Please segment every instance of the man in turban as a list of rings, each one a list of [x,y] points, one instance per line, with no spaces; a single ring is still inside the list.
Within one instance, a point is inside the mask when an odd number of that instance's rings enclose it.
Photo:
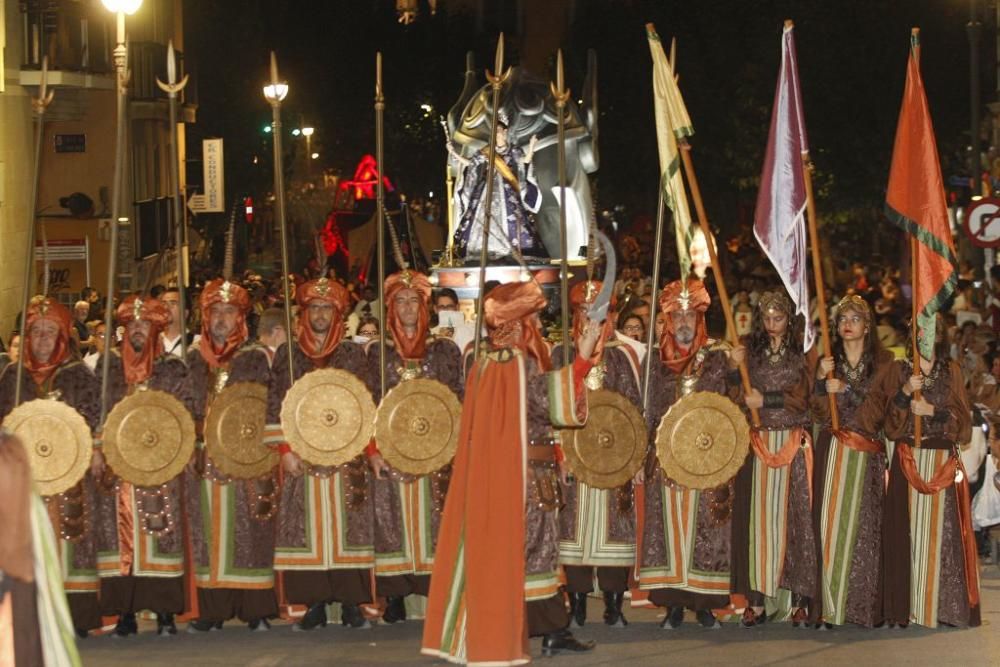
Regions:
[[[564,567],[574,626],[581,627],[586,619],[587,596],[593,589],[594,569],[605,601],[604,622],[609,625],[619,627],[628,624],[622,613],[625,592],[629,587],[629,574],[635,561],[635,516],[632,480],[617,489],[596,489],[577,479],[565,486],[564,508],[559,512],[560,534],[560,562]],[[584,382],[589,390],[605,389],[619,393],[637,406],[641,404],[638,386],[640,361],[633,348],[620,342],[615,335],[615,318],[612,314],[603,324],[600,336],[589,361],[593,365]],[[588,322],[587,312],[599,293],[602,285],[601,281],[585,281],[575,284],[568,295],[573,314],[573,339],[579,338]],[[556,367],[563,365],[561,345],[552,350]]]
[[[275,353],[268,396],[265,442],[278,447],[285,475],[279,507],[274,567],[284,573],[285,595],[289,603],[307,605],[308,611],[294,629],[309,630],[327,624],[326,605],[336,601],[342,605],[342,624],[353,627],[368,626],[360,606],[371,602],[371,569],[374,565],[373,516],[370,494],[369,466],[363,453],[345,464],[335,467],[314,465],[302,461],[286,442],[280,424],[282,402],[290,387],[287,346],[282,345]],[[292,346],[295,380],[316,369],[341,369],[353,374],[374,394],[375,389],[364,348],[344,338],[343,318],[350,302],[349,293],[340,283],[323,278],[301,284],[296,291],[299,315]],[[308,521],[305,508],[315,508]]]
[[[370,462],[375,473],[374,488],[375,512],[375,570],[378,596],[386,598],[385,621],[392,623],[406,619],[404,597],[410,594],[427,595],[439,525],[450,474],[450,464],[421,477],[404,474],[386,464],[374,443],[369,450]],[[460,397],[462,393],[461,353],[457,345],[448,338],[429,338],[431,284],[424,274],[404,269],[388,277],[385,283],[387,347],[385,365],[385,387],[390,390],[402,382],[422,378],[439,381]],[[378,343],[370,343],[367,348],[373,377],[378,379],[380,365]]]
[[[661,627],[669,631],[682,625],[685,608],[693,609],[701,626],[713,629],[721,627],[711,610],[728,607],[730,600],[730,538],[732,507],[732,479],[715,489],[704,490],[690,489],[666,478],[652,453],[646,467],[643,545],[639,569],[640,589],[649,590],[649,601],[668,610]],[[727,395],[731,386],[738,386],[739,380],[729,346],[708,338],[704,315],[710,303],[709,295],[702,281],[692,278],[685,283],[678,281],[668,284],[660,294],[659,307],[666,317],[660,339],[659,355],[646,355],[650,365],[649,404],[646,414],[652,452],[659,423],[669,408],[684,396],[695,391],[709,391]],[[685,515],[686,508],[693,508],[693,519]],[[678,561],[674,554],[684,554]]]
[[[561,650],[584,651],[593,649],[593,642],[578,642],[567,629],[569,620],[558,578],[558,474],[553,427],[581,427],[586,420],[586,397],[583,384],[601,329],[598,322],[588,323],[576,343],[578,354],[574,363],[552,373],[549,354],[541,335],[538,315],[547,302],[537,282],[500,284],[485,296],[484,313],[490,339],[487,352],[478,358],[468,374],[458,446],[441,525],[424,630],[422,653],[470,663],[518,664],[528,660],[527,636],[543,635],[543,652],[549,656]]]
[[[137,632],[136,612],[146,609],[156,612],[159,635],[176,635],[174,616],[185,609],[184,579],[185,555],[183,522],[186,516],[183,489],[192,473],[186,470],[159,487],[139,487],[120,479],[111,494],[102,496],[99,538],[101,589],[101,603],[105,613],[120,615],[114,634],[124,637]],[[170,319],[166,306],[156,299],[131,296],[121,302],[116,312],[118,323],[126,328],[120,349],[110,349],[110,366],[107,393],[109,411],[125,397],[143,389],[156,390],[172,395],[193,413],[192,387],[186,364],[179,357],[164,354],[160,334]],[[98,360],[97,369],[103,368],[103,358]]]
[[[99,383],[87,367],[72,355],[70,342],[72,317],[67,308],[49,297],[37,296],[31,300],[27,312],[21,402],[49,398],[66,403],[83,416],[92,432],[97,429],[99,417]],[[92,630],[102,626],[98,593],[100,586],[97,570],[97,549],[93,518],[97,508],[96,481],[100,476],[102,458],[96,453],[93,458],[93,473],[89,472],[74,486],[50,499],[51,513],[65,569],[64,582],[74,626],[78,635],[84,637]],[[0,422],[15,408],[17,364],[12,362],[0,375]]]
[[[234,616],[248,623],[251,630],[261,631],[269,629],[267,618],[278,615],[273,569],[275,520],[277,506],[277,482],[272,470],[258,479],[232,479],[219,470],[204,450],[199,453],[199,471],[203,479],[189,490],[189,496],[202,499],[191,511],[195,578],[197,583],[199,619],[190,624],[189,631],[210,631]],[[226,386],[239,382],[251,382],[269,386],[270,358],[248,341],[247,313],[250,307],[250,296],[244,288],[228,280],[218,279],[208,283],[200,295],[201,336],[197,347],[188,351],[188,364],[194,395],[196,421],[203,423],[213,402]],[[209,514],[203,514],[202,508],[209,508]]]

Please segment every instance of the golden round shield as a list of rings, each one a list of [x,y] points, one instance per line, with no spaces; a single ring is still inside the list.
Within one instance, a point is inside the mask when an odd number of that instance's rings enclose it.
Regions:
[[[253,479],[269,473],[279,460],[278,454],[262,442],[267,405],[267,386],[253,382],[240,382],[227,387],[215,397],[208,410],[204,430],[205,445],[208,455],[214,464],[222,473],[240,479]]]
[[[361,380],[348,371],[337,369],[317,369],[306,374],[292,385],[282,402],[281,423],[285,437],[293,451],[308,463],[321,466],[336,466],[346,463],[360,454],[371,440],[374,427],[375,404],[368,389]]]
[[[423,475],[437,470],[451,461],[457,448],[462,405],[452,390],[442,383],[431,379],[420,378],[402,382],[388,392],[376,411],[375,426],[375,437],[380,452],[388,463],[402,472],[415,475]]]
[[[104,430],[104,453],[108,466],[123,480],[139,487],[153,487],[166,483],[181,473],[191,458],[195,448],[195,426],[190,413],[180,401],[168,393],[157,390],[142,390],[124,398],[109,413]]]
[[[69,405],[57,400],[37,399],[23,403],[10,412],[3,423],[4,428],[14,433],[22,441],[29,456],[33,479],[38,492],[43,495],[55,495],[73,487],[83,478],[90,465],[93,451],[93,443],[91,431],[84,417]]]
[[[657,455],[661,466],[667,477],[686,487],[694,489],[708,489],[720,486],[734,477],[744,462],[749,450],[749,427],[744,415],[737,405],[725,396],[712,392],[694,392],[678,400],[664,416],[657,430],[656,439]]]
[[[580,429],[564,429],[559,432],[562,446],[567,462],[575,477],[592,487],[606,489],[618,488],[631,479],[643,466],[647,448],[647,436],[645,420],[637,407],[621,394],[606,389],[588,391],[589,414],[586,425]]]

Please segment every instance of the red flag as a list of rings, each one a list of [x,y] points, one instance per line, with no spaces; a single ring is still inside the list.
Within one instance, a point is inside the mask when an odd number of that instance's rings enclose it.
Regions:
[[[805,326],[803,341],[805,352],[812,347],[815,337],[810,311],[807,267],[808,259],[806,244],[806,191],[803,169],[802,154],[809,153],[797,67],[793,28],[790,24],[784,28],[782,39],[782,60],[772,112],[770,131],[754,218],[754,233],[762,249],[775,268],[796,307],[796,312],[804,316]]]
[[[917,285],[913,295],[918,311],[920,355],[931,358],[934,346],[936,313],[955,291],[957,283],[955,255],[947,211],[947,205],[933,127],[919,67],[919,38],[916,28],[911,37],[911,51],[908,60],[905,90],[896,135],[885,209],[889,220],[917,239],[917,252],[912,259]]]

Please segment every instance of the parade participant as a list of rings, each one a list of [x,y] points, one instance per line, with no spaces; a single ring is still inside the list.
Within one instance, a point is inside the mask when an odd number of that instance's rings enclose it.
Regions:
[[[782,617],[792,610],[792,621],[796,628],[807,621],[806,606],[819,590],[816,575],[816,548],[810,509],[812,454],[809,426],[809,397],[812,380],[797,328],[790,323],[795,311],[791,301],[782,290],[762,293],[756,305],[746,354],[752,389],[742,397],[746,408],[760,410],[761,429],[751,431],[751,453],[736,478],[733,514],[732,561],[732,592],[747,597],[749,602],[741,623],[747,627],[765,622],[764,598],[770,598]]]
[[[489,167],[489,147],[485,146],[468,158],[461,157],[449,140],[447,146],[450,154],[461,166],[461,172],[455,186],[456,227],[453,242],[459,257],[477,261],[482,250],[484,221],[487,206],[491,207],[491,224],[488,254],[490,258],[510,258],[517,250],[524,256],[547,257],[547,252],[529,215],[539,211],[543,199],[536,182],[532,160],[537,140],[536,135],[531,138],[526,150],[510,143],[508,111],[500,108],[496,124],[496,150],[494,175],[493,202],[485,202]]]
[[[861,424],[862,405],[871,394],[873,381],[894,358],[881,346],[869,306],[859,295],[845,296],[833,309],[837,338],[833,351],[835,356],[822,358],[817,369],[812,404],[813,412],[821,426],[814,453],[813,499],[814,533],[817,537],[819,594],[810,603],[810,621],[826,627],[851,623],[872,627],[882,622],[880,590],[881,570],[882,511],[885,493],[886,458],[881,433],[886,406],[878,397],[865,411],[869,423]],[[832,431],[829,394],[835,394],[840,431]],[[836,379],[825,379],[832,370]]]
[[[283,310],[276,308],[269,308],[264,310],[260,317],[257,328],[259,347],[259,352],[265,355],[268,361],[268,369],[273,363],[274,355],[278,347],[287,342],[288,338]]]
[[[593,580],[595,572],[605,602],[604,623],[619,627],[627,625],[622,609],[624,594],[629,589],[629,575],[635,560],[635,513],[633,483],[629,481],[617,489],[597,489],[577,480],[565,485],[564,504],[559,513],[560,534],[559,561],[565,572],[573,622],[578,627],[585,624],[588,594],[594,590]],[[609,316],[603,325],[601,336],[589,361],[593,365],[584,382],[588,389],[595,390],[603,388],[620,393],[635,405],[640,405],[638,383],[640,362],[634,350],[615,339],[614,316]],[[601,281],[582,281],[570,290],[569,299],[573,312],[572,336],[575,341],[580,337],[587,322],[587,311],[597,297],[602,285]],[[554,367],[563,366],[562,346],[557,346],[553,351]]]
[[[156,612],[158,635],[176,635],[174,616],[185,609],[185,554],[183,522],[186,515],[183,490],[191,473],[186,470],[158,488],[139,488],[121,479],[106,493],[100,493],[101,514],[98,527],[99,571],[102,580],[100,599],[105,614],[120,616],[114,632],[121,637],[137,633],[136,612],[146,609]],[[168,308],[158,300],[129,296],[118,306],[117,319],[125,328],[125,336],[119,349],[111,349],[107,402],[110,409],[127,396],[144,389],[158,390],[174,396],[193,414],[192,387],[185,361],[163,352],[160,335],[169,320]]]
[[[971,503],[968,482],[957,451],[969,438],[971,426],[970,409],[959,364],[948,359],[945,338],[940,332],[930,360],[921,356],[917,370],[909,359],[885,365],[875,380],[872,398],[862,406],[861,426],[870,430],[878,423],[878,404],[888,405],[884,425],[886,438],[895,442],[886,493],[882,535],[884,614],[888,625],[906,627],[910,621],[926,627],[948,626],[973,627],[981,625],[978,560],[971,520]],[[914,446],[916,416],[922,420],[920,446]],[[923,392],[919,399],[913,395],[916,391]]]
[[[439,525],[450,474],[450,465],[430,474],[416,477],[395,470],[385,462],[376,447],[370,447],[369,462],[374,472],[375,546],[376,595],[386,598],[385,621],[392,623],[406,619],[404,597],[411,594],[427,595]],[[385,365],[387,391],[407,379],[424,378],[440,381],[461,397],[461,352],[452,341],[442,338],[428,338],[430,283],[425,275],[407,269],[388,277],[385,283],[387,347]],[[379,377],[379,350],[376,342],[367,347],[372,377]]]
[[[671,406],[694,390],[727,394],[730,385],[739,382],[731,377],[742,349],[732,350],[728,344],[709,339],[706,331],[705,314],[710,304],[710,297],[702,281],[692,278],[685,283],[678,280],[668,284],[660,294],[659,303],[664,325],[657,354],[650,355],[649,405],[646,416],[652,447],[646,467],[643,544],[639,573],[640,589],[649,590],[650,603],[668,609],[661,628],[672,630],[682,625],[685,608],[694,610],[702,627],[713,629],[721,627],[712,610],[726,608],[730,602],[730,546],[733,494],[733,480],[715,488],[702,490],[687,488],[666,477],[655,459],[655,438],[658,425]],[[693,520],[683,516],[686,506],[694,508]],[[686,555],[675,563],[676,554]],[[693,530],[683,529],[693,521]]]
[[[71,354],[72,317],[66,308],[50,297],[36,296],[30,302],[27,313],[27,338],[23,347],[25,372],[22,377],[21,398],[23,402],[41,398],[51,398],[64,402],[82,415],[92,431],[97,429],[99,417],[99,383],[91,371]],[[92,468],[74,487],[46,500],[51,510],[64,569],[64,583],[75,630],[80,637],[86,637],[89,631],[101,627],[101,616],[98,595],[100,584],[97,572],[97,551],[94,517],[97,508],[96,479],[100,478],[102,457],[95,453]],[[14,409],[17,364],[10,364],[0,375],[0,422]]]
[[[20,439],[0,428],[0,665],[9,666],[68,665],[77,666],[82,664],[74,641],[71,618],[59,573],[59,553],[44,503],[32,489],[32,476],[28,454]]]
[[[273,567],[277,480],[270,473],[258,479],[235,480],[220,472],[202,450],[199,454],[200,485],[194,477],[188,491],[191,498],[201,498],[199,503],[191,505],[189,516],[192,537],[195,577],[197,585],[199,618],[190,624],[189,631],[205,631],[220,627],[224,621],[236,617],[248,624],[251,630],[268,630],[267,618],[278,616]],[[249,295],[245,289],[227,280],[218,279],[208,283],[201,294],[202,327],[200,344],[187,354],[193,392],[196,421],[202,423],[213,400],[226,386],[238,382],[253,382],[268,386],[270,377],[270,356],[262,347],[248,342],[246,315],[250,307]]]
[[[556,456],[552,427],[582,426],[587,415],[583,380],[602,329],[597,322],[588,323],[577,343],[578,356],[572,365],[551,373],[548,352],[541,337],[538,314],[547,303],[539,285],[533,282],[503,284],[485,294],[484,319],[489,331],[489,351],[474,362],[466,385],[458,447],[441,525],[423,635],[422,653],[458,662],[504,664],[528,662],[527,636],[543,635],[542,651],[549,656],[561,650],[582,651],[593,649],[593,642],[579,642],[567,629],[570,620],[559,587],[557,567],[558,546]]]
[[[280,425],[281,404],[289,389],[288,355],[283,345],[275,354],[269,388],[265,442],[278,446],[285,474],[279,506],[274,566],[276,570],[283,571],[285,595],[289,603],[305,605],[310,609],[294,627],[298,630],[309,630],[327,623],[326,604],[336,601],[342,604],[342,624],[354,627],[368,626],[359,605],[372,602],[370,569],[374,566],[373,517],[368,466],[364,454],[339,467],[316,466],[303,462],[286,443]],[[295,379],[317,368],[342,369],[354,374],[374,393],[374,385],[363,348],[352,341],[344,340],[343,316],[350,302],[349,292],[339,283],[322,278],[301,284],[296,291],[296,301],[300,309],[294,340],[287,343],[293,345]],[[306,508],[319,508],[314,512],[306,513]]]

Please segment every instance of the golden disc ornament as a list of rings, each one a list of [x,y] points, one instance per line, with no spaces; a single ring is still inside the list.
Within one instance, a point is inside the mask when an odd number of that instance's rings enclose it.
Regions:
[[[320,466],[336,466],[346,463],[360,454],[371,440],[374,428],[375,404],[368,389],[363,382],[350,372],[338,369],[318,369],[306,374],[293,384],[285,396],[281,410],[281,424],[286,439],[292,450],[308,463]]]
[[[680,399],[670,408],[657,429],[656,448],[660,464],[667,477],[688,488],[707,489],[718,487],[734,477],[744,462],[749,450],[749,426],[743,413],[736,404],[724,396],[713,392],[694,392]]]
[[[457,448],[462,405],[452,390],[442,383],[435,380],[421,378],[402,382],[388,392],[376,411],[375,426],[375,438],[381,454],[390,465],[402,472],[414,475],[424,475],[439,469],[451,461]]]
[[[267,406],[267,386],[254,382],[240,382],[227,387],[214,398],[207,412],[204,430],[205,445],[208,455],[216,467],[224,474],[239,479],[252,479],[268,474],[279,461],[278,454],[266,445],[262,441]]]
[[[93,452],[93,443],[91,431],[84,417],[69,405],[58,400],[46,399],[37,399],[23,403],[10,412],[3,422],[3,427],[16,435],[22,442],[28,454],[34,483],[39,493],[46,496],[55,495],[73,487],[84,477],[90,465]]]
[[[181,473],[191,458],[195,448],[195,425],[190,413],[178,399],[168,393],[157,390],[140,390],[121,400],[110,412],[105,425],[103,450],[108,466],[125,481],[139,487],[154,487],[166,483]]]
[[[560,442],[569,467],[575,477],[594,488],[610,489],[619,487],[634,477],[644,464],[647,447],[647,435],[645,421],[637,407],[621,394],[606,389],[588,391],[588,407],[589,413],[586,425],[580,429],[566,429],[559,431]]]

